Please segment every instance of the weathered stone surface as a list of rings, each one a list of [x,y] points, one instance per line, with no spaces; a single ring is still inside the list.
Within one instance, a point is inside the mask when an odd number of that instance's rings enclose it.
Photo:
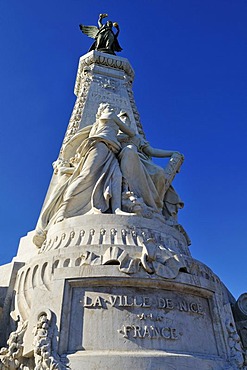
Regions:
[[[25,338],[24,356],[29,356],[33,349],[33,328],[36,324],[37,318],[48,307],[56,319],[56,329],[59,336],[58,353],[65,359],[69,360],[73,369],[78,369],[87,362],[94,368],[102,355],[101,369],[114,366],[117,356],[121,357],[120,363],[127,367],[130,363],[129,354],[138,368],[148,369],[159,365],[161,360],[177,369],[178,364],[206,369],[226,369],[230,362],[232,354],[229,344],[230,338],[226,323],[231,321],[234,328],[234,320],[229,306],[225,307],[223,299],[223,288],[219,280],[207,267],[194,261],[191,257],[186,256],[187,273],[180,272],[175,279],[165,279],[153,274],[149,275],[143,268],[133,275],[121,272],[117,265],[83,265],[77,247],[71,247],[70,253],[64,249],[52,251],[38,257],[34,263],[20,269],[18,279],[20,288],[17,293],[14,314],[20,316],[23,321],[29,320]],[[193,274],[197,264],[197,275]],[[29,286],[28,292],[24,286]]]

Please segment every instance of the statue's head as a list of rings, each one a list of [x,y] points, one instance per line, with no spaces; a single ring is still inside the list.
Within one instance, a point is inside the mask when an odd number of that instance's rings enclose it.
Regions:
[[[129,127],[131,123],[129,115],[126,111],[123,110],[122,109],[118,115],[119,118],[126,123]]]
[[[113,111],[113,113],[115,109],[114,108],[111,104],[107,103],[101,103],[99,106],[96,116],[96,118],[100,118],[101,114],[104,112],[109,112]]]
[[[107,21],[106,24],[106,26],[112,28],[113,26],[113,22],[111,21]]]
[[[59,168],[64,167],[70,167],[70,165],[68,161],[64,159],[60,158],[57,159],[57,160],[52,163],[53,169],[54,169],[54,173],[57,174],[59,169]]]

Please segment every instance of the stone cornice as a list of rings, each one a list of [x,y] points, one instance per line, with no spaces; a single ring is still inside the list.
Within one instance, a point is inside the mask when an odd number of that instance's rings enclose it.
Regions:
[[[128,59],[96,51],[91,51],[80,58],[78,69],[75,86],[74,92],[77,97],[81,87],[82,75],[84,67],[92,65],[97,65],[112,68],[117,70],[124,71],[129,77],[132,82],[134,78],[134,71],[129,62]]]

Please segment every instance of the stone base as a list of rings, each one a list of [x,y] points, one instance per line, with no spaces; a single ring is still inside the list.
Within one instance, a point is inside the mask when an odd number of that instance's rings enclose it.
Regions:
[[[149,275],[142,269],[135,275],[124,274],[114,265],[99,266],[57,265],[56,262],[62,255],[55,255],[54,251],[49,253],[54,265],[47,266],[41,255],[33,268],[27,266],[19,271],[19,278],[23,277],[23,270],[28,271],[26,277],[19,281],[20,288],[16,297],[16,313],[29,322],[24,339],[24,357],[31,357],[33,352],[34,328],[40,313],[50,311],[54,317],[53,325],[59,339],[56,345],[57,351],[72,370],[85,368],[89,370],[98,369],[113,369],[120,370],[132,368],[139,370],[148,369],[185,369],[190,368],[206,370],[234,369],[230,362],[229,334],[226,325],[227,320],[233,322],[230,306],[224,303],[224,289],[215,275],[205,266],[189,258],[187,262],[191,273],[180,272],[176,279],[163,279],[154,275]],[[29,285],[29,290],[24,288]]]
[[[49,355],[50,367],[66,370],[65,364],[70,364],[70,369],[75,370],[115,369],[120,370],[132,368],[136,370],[150,369],[183,370],[189,369],[214,370],[241,369],[238,365],[243,359],[242,352],[238,348],[238,338],[227,292],[217,276],[205,265],[191,258],[184,235],[175,228],[164,224],[136,217],[109,215],[88,215],[66,220],[49,229],[46,242],[33,258],[20,265],[13,293],[11,317],[16,320],[20,319],[17,331],[19,338],[23,336],[21,364],[29,363],[28,370],[33,370],[33,361],[39,362],[37,350],[44,340],[50,351]]]
[[[158,351],[145,351],[145,353],[135,352],[130,353],[121,351],[114,353],[110,351],[105,352],[103,351],[97,352],[93,351],[91,354],[80,352],[68,356],[69,362],[70,360],[71,369],[76,370],[86,369],[109,370],[115,369],[127,370],[131,369],[152,370],[193,370],[191,369],[200,370],[222,370],[231,369],[227,363],[221,359],[217,357],[209,359],[204,357],[170,353]]]

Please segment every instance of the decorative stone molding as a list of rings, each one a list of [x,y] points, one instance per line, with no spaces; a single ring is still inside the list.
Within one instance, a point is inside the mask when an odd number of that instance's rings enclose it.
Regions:
[[[54,320],[54,316],[50,310],[40,312],[37,319],[37,324],[34,330],[34,339],[33,343],[34,347],[34,354],[35,366],[34,370],[51,370],[55,369],[60,370],[71,369],[68,365],[63,364],[57,352],[56,326]]]
[[[109,247],[103,255],[97,255],[93,252],[87,251],[83,257],[81,264],[98,265],[104,265],[118,263],[119,265],[119,270],[128,274],[133,274],[138,272],[141,266],[148,274],[155,274],[160,277],[174,279],[178,274],[181,268],[186,268],[186,264],[182,255],[176,255],[165,248],[158,244],[152,239],[148,239],[144,245],[142,250],[142,254],[140,258],[133,258],[125,250],[115,246]]]
[[[247,369],[245,360],[246,354],[246,353],[243,349],[241,341],[234,324],[231,320],[227,319],[226,323],[226,327],[228,334],[228,343],[230,350],[230,355],[231,369],[234,370],[239,370],[237,369],[245,370]]]
[[[185,254],[190,256],[188,245],[188,241],[182,232],[171,226],[165,224],[161,222],[142,218],[137,216],[120,216],[103,214],[105,215],[86,215],[74,217],[71,219],[65,220],[60,223],[56,224],[49,229],[46,240],[40,249],[39,253],[43,253],[52,250],[76,246],[101,245],[132,246],[138,246],[142,247],[147,239],[152,238],[158,243],[172,250],[177,253]]]
[[[141,125],[140,115],[135,102],[134,94],[132,88],[132,80],[130,79],[126,79],[125,85],[126,87],[130,102],[131,107],[133,112],[134,117],[137,127],[139,134],[145,138],[145,132],[144,134],[142,123]]]
[[[19,315],[23,321],[28,319],[31,309],[34,303],[33,300],[33,292],[36,287],[42,287],[43,291],[51,291],[52,275],[51,273],[52,269],[52,263],[47,259],[42,259],[26,265],[19,270],[17,275],[15,287],[16,292],[16,296],[13,302],[13,309],[12,316],[17,318]]]
[[[210,268],[204,264],[196,260],[192,259],[186,259],[187,261],[187,268],[190,274],[201,277],[214,283],[219,284],[221,283],[220,279],[216,276]]]
[[[0,349],[0,370],[11,370],[15,369],[30,370],[34,368],[29,365],[30,360],[23,358],[23,339],[28,323],[27,321],[23,322],[19,322],[16,331],[10,333],[7,343],[8,346]]]
[[[81,77],[83,73],[84,68],[93,64],[124,71],[133,82],[134,76],[134,72],[130,64],[126,58],[118,57],[108,54],[103,53],[96,51],[91,51],[85,55],[80,58],[77,76],[75,86],[74,92],[77,97],[81,89],[82,81]]]
[[[63,150],[66,143],[75,135],[79,128],[82,117],[82,115],[85,105],[86,99],[90,86],[91,82],[91,78],[85,76],[85,78],[82,78],[83,85],[83,89],[82,90],[78,96],[70,118],[69,123],[59,155],[61,157],[63,157]]]
[[[233,307],[233,313],[235,320],[237,329],[241,339],[244,348],[247,352],[247,293],[243,293],[238,299]]]
[[[244,294],[241,294],[236,303],[237,308],[238,308],[239,317],[246,320],[247,318],[247,293],[242,293]]]

